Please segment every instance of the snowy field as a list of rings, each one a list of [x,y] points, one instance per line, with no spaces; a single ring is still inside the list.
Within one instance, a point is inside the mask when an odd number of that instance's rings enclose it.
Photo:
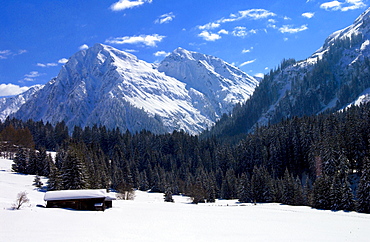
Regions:
[[[351,212],[335,212],[318,210],[307,207],[297,207],[274,204],[240,204],[235,201],[218,201],[214,204],[206,204],[192,205],[187,197],[174,196],[175,203],[164,203],[162,194],[154,194],[136,191],[135,200],[131,201],[118,200],[113,202],[113,208],[103,211],[77,211],[65,209],[44,208],[36,205],[45,205],[43,193],[36,190],[32,185],[35,176],[14,174],[10,170],[12,162],[8,160],[0,159],[0,241],[147,241],[336,241],[370,241],[370,215]],[[11,210],[12,203],[16,200],[17,194],[22,191],[26,191],[31,202],[18,210]]]

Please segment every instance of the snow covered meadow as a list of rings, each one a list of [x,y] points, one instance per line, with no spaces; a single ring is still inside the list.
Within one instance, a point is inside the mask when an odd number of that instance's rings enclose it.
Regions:
[[[0,158],[0,241],[337,241],[370,241],[370,215],[353,212],[337,212],[317,210],[307,207],[297,207],[275,204],[241,204],[236,201],[219,200],[214,204],[204,204],[192,205],[187,197],[174,196],[175,203],[164,203],[163,194],[148,193],[137,191],[134,201],[115,200],[112,208],[105,211],[79,211],[64,209],[44,208],[44,193],[37,191],[33,185],[34,175],[22,175],[11,172],[12,161]],[[30,202],[18,210],[10,210],[20,191],[27,191]]]

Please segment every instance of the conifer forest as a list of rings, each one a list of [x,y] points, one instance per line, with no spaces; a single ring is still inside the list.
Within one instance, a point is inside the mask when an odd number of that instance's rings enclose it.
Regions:
[[[102,126],[97,126],[82,128],[76,127],[70,132],[63,121],[54,126],[31,120],[26,122],[9,118],[0,124],[1,150],[3,156],[14,159],[13,170],[16,172],[48,177],[47,190],[74,189],[113,189],[121,192],[136,189],[154,192],[162,192],[170,196],[175,193],[191,196],[193,203],[211,203],[218,199],[237,199],[241,202],[261,203],[274,202],[291,205],[305,205],[320,209],[356,211],[370,213],[370,125],[370,104],[359,106],[355,106],[336,113],[291,118],[272,125],[257,127],[255,131],[245,136],[237,142],[228,143],[219,139],[189,135],[181,131],[175,131],[170,134],[154,134],[145,130],[135,134],[117,129],[109,130]],[[56,151],[55,161],[46,151]]]

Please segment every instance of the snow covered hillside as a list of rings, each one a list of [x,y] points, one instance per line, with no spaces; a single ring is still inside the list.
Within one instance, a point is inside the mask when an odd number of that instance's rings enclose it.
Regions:
[[[292,59],[283,60],[279,67],[267,74],[243,107],[235,110],[230,119],[217,124],[211,135],[226,136],[232,132],[234,136],[252,131],[258,125],[264,125],[277,123],[287,118],[316,115],[327,111],[334,112],[341,110],[349,105],[363,103],[369,100],[366,96],[367,91],[370,87],[370,7],[355,20],[353,24],[328,36],[322,47],[305,60],[299,61]]]
[[[43,85],[34,85],[26,91],[22,93],[15,96],[10,97],[6,97],[0,98],[0,120],[3,121],[11,114],[17,112],[22,105],[35,95],[39,90],[43,88]]]
[[[141,192],[137,191],[135,200],[131,201],[118,200],[113,202],[113,208],[103,211],[78,211],[66,209],[60,209],[44,208],[37,205],[44,205],[44,193],[37,191],[32,185],[35,176],[12,173],[10,169],[12,161],[0,158],[0,241],[7,241],[152,241],[336,241],[368,241],[369,235],[370,215],[351,212],[336,212],[316,210],[306,207],[295,207],[276,204],[240,204],[233,200],[219,200],[214,204],[190,204],[187,197],[174,196],[175,203],[164,203],[162,194]],[[11,205],[20,191],[26,191],[31,202],[18,210],[10,210]]]
[[[187,84],[186,87],[189,91],[195,90],[205,95],[210,102],[211,114],[213,120],[220,117],[224,113],[228,113],[231,111],[235,104],[246,101],[252,94],[255,88],[258,84],[257,80],[235,67],[216,57],[186,50],[182,48],[177,48],[160,63],[158,70]]]
[[[144,129],[157,133],[171,132],[175,130],[183,130],[191,134],[196,134],[210,127],[225,112],[230,112],[235,104],[247,100],[252,93],[258,82],[252,77],[216,58],[207,56],[197,53],[198,59],[202,59],[202,67],[196,69],[192,72],[194,80],[191,84],[180,79],[176,79],[177,75],[168,76],[163,70],[159,71],[154,65],[141,60],[133,55],[106,45],[97,44],[90,48],[77,52],[62,68],[58,76],[45,85],[36,95],[21,106],[13,117],[24,120],[32,119],[36,121],[42,120],[54,125],[58,122],[64,121],[71,131],[76,126],[86,127],[84,126],[103,125],[110,129],[117,128],[134,132]],[[182,59],[184,65],[192,60]],[[222,65],[224,73],[217,73]]]

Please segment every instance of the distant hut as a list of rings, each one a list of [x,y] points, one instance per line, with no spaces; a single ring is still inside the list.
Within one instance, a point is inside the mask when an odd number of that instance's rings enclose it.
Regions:
[[[53,191],[49,191],[45,193],[44,199],[47,203],[46,207],[51,208],[70,208],[80,210],[90,210],[103,211],[107,208],[112,207],[112,201],[117,198],[111,196],[103,189],[99,189],[97,190],[67,190]]]

